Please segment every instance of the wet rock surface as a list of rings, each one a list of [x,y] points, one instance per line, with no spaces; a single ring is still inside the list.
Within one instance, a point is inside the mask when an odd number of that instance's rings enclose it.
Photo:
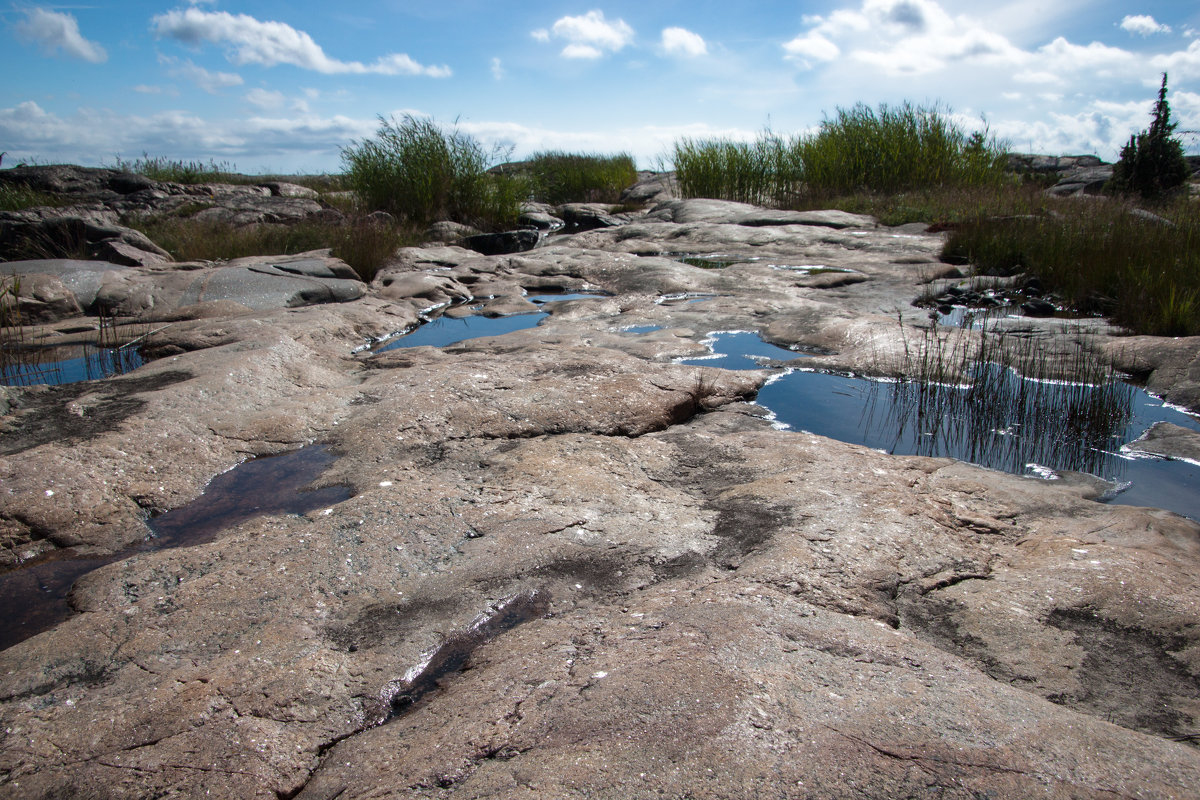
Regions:
[[[673,201],[611,226],[554,238],[527,252],[489,256],[453,245],[407,248],[354,296],[286,294],[253,282],[294,280],[330,288],[345,280],[336,262],[319,256],[199,269],[113,267],[68,286],[69,264],[49,273],[82,309],[90,291],[159,321],[145,345],[153,360],[127,376],[69,386],[5,390],[0,445],[0,539],[13,575],[33,561],[120,552],[146,539],[152,516],[183,506],[238,462],[319,442],[336,457],[312,487],[347,487],[353,496],[328,507],[248,518],[193,546],[137,551],[78,579],[67,620],[0,652],[0,793],[13,797],[846,797],[1191,797],[1200,783],[1200,525],[1165,511],[1096,503],[1096,481],[1024,479],[945,459],[899,457],[773,426],[751,401],[770,371],[733,372],[673,362],[707,352],[701,341],[711,330],[757,330],[773,343],[816,354],[806,365],[887,371],[924,315],[909,304],[947,265],[937,263],[941,238],[835,213],[797,216],[710,201]],[[604,296],[547,304],[539,326],[496,337],[374,353],[370,347],[444,310],[526,311],[532,294],[584,291]],[[1114,336],[1096,325],[1092,346],[1116,354],[1156,390],[1196,406],[1196,341]],[[677,253],[731,256],[723,270],[689,266]],[[1064,322],[1028,318],[1027,330],[1053,341]]]

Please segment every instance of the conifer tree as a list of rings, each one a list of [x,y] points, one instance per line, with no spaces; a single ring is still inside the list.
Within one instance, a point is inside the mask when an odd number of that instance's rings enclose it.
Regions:
[[[1138,194],[1147,199],[1160,198],[1184,183],[1189,173],[1182,145],[1173,135],[1177,124],[1170,121],[1170,108],[1166,99],[1167,87],[1167,74],[1163,73],[1162,82],[1154,108],[1150,128],[1132,136],[1123,148],[1108,186],[1111,191],[1124,194]]]

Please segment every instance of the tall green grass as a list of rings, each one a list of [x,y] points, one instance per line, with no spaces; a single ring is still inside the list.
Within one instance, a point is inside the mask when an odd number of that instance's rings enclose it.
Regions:
[[[532,194],[535,199],[552,204],[572,202],[618,203],[623,190],[637,181],[637,170],[633,157],[625,153],[609,156],[590,154],[577,154],[558,151],[545,151],[533,155],[524,165],[530,176]]]
[[[234,165],[228,162],[176,160],[144,153],[141,158],[128,161],[117,155],[113,168],[125,172],[143,175],[153,180],[191,185],[215,183],[239,185],[257,185],[270,181],[288,182],[307,187],[319,192],[337,192],[349,188],[344,176],[319,174],[307,175],[298,174],[292,175],[250,175],[239,173]]]
[[[174,160],[159,156],[151,156],[144,152],[142,157],[131,161],[116,157],[114,168],[122,171],[141,175],[157,181],[185,184],[218,183],[245,183],[244,176],[239,175],[233,165],[227,162],[218,163],[210,159],[208,162]]]
[[[966,133],[941,109],[920,107],[905,103],[897,107],[881,106],[877,111],[861,104],[849,109],[840,109],[813,134],[783,137],[766,130],[753,142],[681,139],[674,144],[673,159],[682,196],[706,197],[794,208],[810,199],[865,192],[886,194],[940,187],[977,187],[998,185],[1005,181],[1006,152],[1002,144],[985,132]]]
[[[64,206],[70,202],[55,195],[31,189],[23,184],[0,183],[0,211],[17,211],[39,206]]]
[[[968,262],[987,274],[1011,275],[1024,271],[1040,278],[1045,287],[1082,312],[1101,313],[1137,333],[1171,336],[1200,335],[1200,219],[1192,202],[1183,198],[1173,205],[1155,207],[1160,218],[1135,213],[1136,208],[1124,200],[1092,198],[1086,201],[1064,199],[1045,212],[1004,217],[986,216],[963,224],[951,232],[943,253],[944,259]]]
[[[380,118],[380,124],[375,136],[342,149],[342,158],[351,187],[362,201],[373,209],[387,210],[403,220],[422,225],[448,219],[489,230],[498,230],[515,226],[522,202],[529,192],[523,180],[510,175],[488,173],[489,168],[503,159],[500,151],[487,152],[476,139],[454,128],[444,129],[432,120],[405,115],[401,120]]]
[[[804,167],[798,156],[797,140],[786,140],[766,130],[753,143],[720,139],[680,139],[674,143],[673,158],[679,190],[683,197],[702,197],[765,205],[789,205],[800,189]]]

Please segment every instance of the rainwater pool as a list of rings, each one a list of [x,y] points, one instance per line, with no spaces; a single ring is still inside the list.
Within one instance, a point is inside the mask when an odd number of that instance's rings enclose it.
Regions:
[[[761,389],[756,402],[768,409],[778,425],[896,454],[948,457],[1015,474],[1049,477],[1060,471],[1082,471],[1116,483],[1122,488],[1107,500],[1113,503],[1161,507],[1200,521],[1200,464],[1121,452],[1123,446],[1138,438],[1156,422],[1168,422],[1200,432],[1200,421],[1137,388],[1120,385],[1129,397],[1128,414],[1110,415],[1085,428],[1077,424],[1079,415],[1072,413],[1078,384],[1039,385],[1034,393],[1044,408],[987,402],[988,398],[972,398],[970,386],[921,387],[914,383],[877,380],[812,371],[794,363]],[[764,343],[756,333],[720,332],[707,340],[714,356],[683,360],[679,363],[735,369],[761,368],[761,359],[788,360],[799,358],[799,354]],[[998,377],[1020,390],[1029,380],[1008,372]]]

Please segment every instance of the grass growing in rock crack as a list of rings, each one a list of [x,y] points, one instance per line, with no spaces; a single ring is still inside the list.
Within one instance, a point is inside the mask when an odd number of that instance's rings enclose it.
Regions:
[[[0,211],[17,211],[40,206],[62,207],[69,204],[68,200],[51,194],[31,189],[25,185],[6,183],[0,183]]]

